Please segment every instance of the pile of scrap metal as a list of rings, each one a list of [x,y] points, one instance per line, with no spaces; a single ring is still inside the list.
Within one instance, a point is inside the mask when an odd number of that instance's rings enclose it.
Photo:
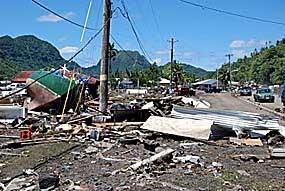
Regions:
[[[127,103],[115,103],[110,106],[110,112],[112,115],[114,121],[145,121],[151,116],[159,116],[164,117],[171,114],[172,106],[174,104],[183,106],[187,106],[195,108],[208,108],[211,106],[208,102],[194,98],[178,96],[179,97],[169,97],[150,99],[135,99],[126,104]]]
[[[211,139],[219,138],[230,134],[234,132],[238,137],[245,136],[245,135],[249,137],[255,138],[260,137],[258,138],[265,137],[270,131],[277,131],[285,137],[285,127],[279,124],[279,118],[272,116],[267,116],[255,113],[236,111],[223,110],[190,108],[174,105],[171,114],[172,117],[181,119],[204,120],[209,120],[213,122],[213,126],[211,128]]]

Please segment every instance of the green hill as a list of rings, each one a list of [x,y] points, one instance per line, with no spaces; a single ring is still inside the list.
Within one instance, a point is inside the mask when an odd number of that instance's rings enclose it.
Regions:
[[[205,70],[201,68],[195,67],[191,65],[183,63],[179,63],[178,65],[180,65],[184,71],[191,75],[202,76],[204,76],[208,74],[208,71]],[[165,65],[159,67],[163,70],[164,70],[168,68],[170,68],[170,63],[168,63]]]
[[[285,77],[285,39],[280,40],[282,41],[277,41],[275,45],[268,47],[261,48],[261,51],[254,50],[249,57],[245,57],[236,61],[232,65],[232,69],[233,73],[232,74],[233,80],[243,82],[252,80],[257,83],[270,85],[271,84],[280,84],[284,83]],[[228,69],[229,67],[228,63],[221,68],[222,72]]]
[[[11,78],[17,73],[22,70],[37,70],[50,67],[55,67],[59,66],[66,61],[61,57],[59,52],[54,46],[47,42],[41,40],[34,36],[30,35],[24,35],[26,36],[21,36],[14,38],[7,36],[0,37],[0,61],[1,65],[0,72],[0,78]]]
[[[6,36],[0,37],[0,61],[1,65],[0,72],[0,79],[9,79],[16,75],[19,71],[24,70],[34,70],[54,68],[61,66],[66,60],[61,56],[59,51],[51,44],[36,37],[32,35],[26,35],[13,38]],[[130,71],[136,69],[145,69],[150,67],[150,63],[146,60],[144,56],[140,55],[138,51],[118,51],[116,57],[112,60],[110,68],[112,72],[125,72],[127,68]],[[95,76],[99,75],[100,71],[100,60],[97,65],[85,68],[82,68],[83,73]],[[73,68],[76,64],[76,68],[80,67],[77,63],[73,62],[69,64],[69,68]]]
[[[14,77],[19,71],[26,70],[36,70],[45,69],[56,68],[62,65],[66,60],[61,56],[59,51],[53,45],[48,42],[42,40],[32,35],[25,35],[14,38],[9,37],[11,36],[4,36],[0,37],[0,79],[10,79]],[[117,51],[117,54],[112,58],[110,70],[114,73],[124,73],[132,71],[139,71],[151,68],[151,65],[146,59],[146,58],[137,51]],[[194,74],[200,76],[207,74],[207,71],[187,64],[180,64],[186,72],[190,74]],[[82,68],[82,72],[86,74],[94,76],[98,76],[100,72],[100,60],[97,65],[85,68]],[[80,67],[77,63],[73,62],[68,65],[70,69],[75,65],[76,69]],[[166,66],[162,66],[161,69],[162,69]]]
[[[128,70],[130,71],[134,70],[138,70],[145,69],[149,68],[151,64],[146,60],[144,56],[139,54],[139,52],[135,51],[118,51],[116,55],[112,60],[111,63],[111,67],[109,67],[109,71],[110,69],[112,73],[118,72],[121,73],[125,73],[127,69]],[[100,65],[101,61],[99,61],[97,65],[89,67],[83,69],[83,72],[90,75],[98,75],[100,72]]]

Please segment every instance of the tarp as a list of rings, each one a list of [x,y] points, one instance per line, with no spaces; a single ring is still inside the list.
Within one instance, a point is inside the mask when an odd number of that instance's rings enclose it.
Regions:
[[[151,116],[148,119],[141,128],[143,129],[174,135],[193,138],[198,139],[208,140],[210,136],[211,130],[211,126],[213,125],[213,121],[209,120],[203,120],[183,119],[179,119],[164,117]]]

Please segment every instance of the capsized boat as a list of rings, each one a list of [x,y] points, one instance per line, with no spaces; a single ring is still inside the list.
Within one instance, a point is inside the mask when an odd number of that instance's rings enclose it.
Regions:
[[[49,71],[36,71],[28,78],[27,82],[28,84],[36,81],[35,83],[28,87],[28,94],[31,98],[31,100],[28,104],[28,110],[43,111],[48,111],[52,109],[59,111],[61,110],[67,94],[69,85],[71,83],[69,95],[66,109],[70,109],[76,105],[76,100],[78,99],[79,89],[79,82],[73,79],[70,83],[70,78],[66,77],[66,76],[59,72],[55,72],[48,75]],[[45,75],[46,76],[40,79],[38,79]]]

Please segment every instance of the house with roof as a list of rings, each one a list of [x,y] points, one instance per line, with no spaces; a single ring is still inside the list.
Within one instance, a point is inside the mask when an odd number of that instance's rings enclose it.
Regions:
[[[133,81],[128,78],[123,78],[123,80],[119,82],[119,88],[124,89],[128,88],[132,88],[136,86],[135,85]]]
[[[160,78],[160,81],[158,83],[160,87],[165,87],[166,88],[170,86],[170,80],[169,80],[165,78]],[[174,85],[174,82],[172,82],[172,85]]]
[[[192,83],[192,87],[196,89],[207,91],[209,91],[213,89],[224,89],[224,84],[222,82],[215,79],[205,79],[207,80],[203,80],[198,82]]]
[[[12,81],[14,83],[26,83],[26,82],[29,77],[33,72],[34,71],[22,71],[16,75]]]

